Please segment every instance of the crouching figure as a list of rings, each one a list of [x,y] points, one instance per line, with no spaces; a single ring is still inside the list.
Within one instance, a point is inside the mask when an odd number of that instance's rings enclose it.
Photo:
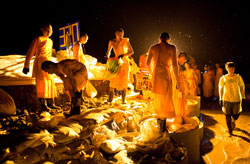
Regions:
[[[86,85],[88,78],[87,70],[85,65],[78,61],[74,59],[65,59],[67,60],[63,60],[58,63],[50,62],[52,61],[47,61],[43,62],[41,66],[44,71],[49,73],[50,74],[55,74],[60,77],[60,78],[63,82],[65,90],[70,92],[71,99],[71,109],[69,114],[66,114],[68,117],[76,114],[80,114],[80,109],[82,94],[83,89],[87,86]]]

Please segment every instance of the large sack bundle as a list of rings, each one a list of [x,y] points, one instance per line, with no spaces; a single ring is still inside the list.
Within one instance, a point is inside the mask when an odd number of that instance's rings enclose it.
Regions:
[[[90,81],[87,81],[86,88],[85,89],[87,96],[93,98],[97,95],[97,91],[95,87],[92,85]]]
[[[97,63],[97,59],[94,57],[90,55],[85,54],[85,58],[86,62],[85,60],[86,63],[84,64],[89,65],[96,65]]]
[[[16,112],[16,107],[15,103],[13,99],[8,93],[1,89],[0,90],[0,115],[14,115]]]

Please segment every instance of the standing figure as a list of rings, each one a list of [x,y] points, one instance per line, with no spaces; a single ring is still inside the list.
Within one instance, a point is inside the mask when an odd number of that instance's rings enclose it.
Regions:
[[[203,96],[206,98],[208,98],[212,96],[213,92],[212,78],[210,74],[208,73],[208,69],[207,65],[204,66],[203,79],[203,83],[202,87],[203,89]]]
[[[185,111],[186,101],[185,91],[184,78],[184,74],[186,67],[185,69],[185,64],[188,60],[188,57],[186,52],[180,52],[178,56],[178,62],[179,78],[180,88],[178,89],[177,90],[174,84],[173,87],[173,100],[174,102],[176,115],[180,115],[184,116],[186,115]],[[172,73],[173,75],[173,70]],[[176,83],[175,80],[174,82]]]
[[[148,52],[147,52],[144,54],[140,55],[139,62],[140,71],[143,73],[147,73],[148,75],[149,72],[147,64],[148,54]]]
[[[49,24],[45,25],[41,29],[43,35],[38,37],[33,40],[26,55],[26,58],[23,70],[24,75],[25,74],[29,73],[30,61],[34,55],[35,57],[33,68],[32,77],[34,77],[36,82],[36,86],[37,96],[41,104],[41,110],[44,111],[50,111],[51,107],[53,109],[58,109],[61,107],[55,106],[54,101],[54,97],[56,97],[56,89],[53,75],[50,75],[42,70],[41,67],[42,62],[49,60],[52,60],[52,49],[53,43],[51,39],[49,38],[52,34],[52,26]]]
[[[214,92],[214,88],[215,74],[215,70],[213,65],[211,64],[209,64],[208,67],[208,71],[207,71],[211,78],[212,88],[212,93],[211,97],[212,97]]]
[[[196,63],[193,67],[193,68],[198,79],[198,83],[197,94],[200,95],[201,95],[201,72]]]
[[[143,88],[150,88],[151,86],[150,82],[148,81],[144,81],[145,79],[149,79],[150,77],[149,70],[147,65],[147,61],[149,52],[147,52],[141,55],[140,56],[139,61],[140,73],[138,74],[138,78],[140,82],[139,85],[140,91],[140,95],[143,95]]]
[[[47,61],[43,62],[41,67],[44,71],[49,73],[50,74],[55,74],[60,77],[63,82],[65,90],[69,92],[72,100],[71,101],[71,110],[69,114],[67,115],[66,113],[66,116],[72,116],[70,115],[80,114],[80,109],[81,101],[82,91],[86,86],[86,85],[88,78],[87,70],[84,64],[83,64],[75,59],[65,59],[67,60],[63,60],[58,63],[54,63],[50,61]]]
[[[163,131],[162,132],[166,130],[166,118],[173,118],[175,115],[175,111],[173,102],[172,97],[172,81],[171,76],[170,67],[172,67],[174,72],[174,76],[172,77],[175,77],[177,82],[177,86],[179,89],[179,78],[177,64],[177,59],[176,48],[174,45],[170,44],[170,35],[165,32],[161,34],[160,39],[160,43],[154,45],[150,48],[149,55],[147,62],[148,67],[150,67],[151,63],[152,62],[153,62],[153,66],[152,70],[150,69],[151,74],[152,72],[152,91],[155,95],[154,104],[155,111],[157,115],[159,124],[160,124],[160,131]]]
[[[183,71],[184,84],[185,90],[185,96],[197,96],[198,80],[198,79],[194,71],[195,70],[189,67],[191,66],[187,63],[185,63],[185,67],[186,69],[187,70]]]
[[[130,60],[129,64],[130,62],[130,73],[129,80],[130,78],[130,83],[134,85],[134,91],[137,91],[137,74],[140,73],[140,69],[139,68],[134,60],[134,58],[130,56],[129,58]]]
[[[218,100],[217,98],[219,98],[219,89],[218,88],[219,80],[223,74],[223,70],[220,66],[219,64],[215,64],[216,70],[215,78],[214,83],[214,97]]]
[[[232,62],[227,62],[225,66],[226,70],[228,73],[220,78],[219,83],[219,95],[220,105],[222,106],[222,110],[226,117],[226,122],[229,132],[230,136],[232,132],[236,125],[235,126],[235,122],[239,117],[241,111],[242,113],[242,99],[245,99],[245,85],[242,78],[239,74],[235,74],[235,64]]]
[[[81,34],[79,41],[77,41],[77,42],[73,44],[73,55],[74,59],[75,59],[80,62],[84,64],[87,68],[85,54],[86,53],[85,46],[83,46],[87,43],[88,39],[88,35],[86,33],[82,33],[84,34]],[[70,98],[71,101],[71,99],[70,93],[68,93],[68,91],[66,92]],[[84,95],[82,95],[82,100],[84,99]]]
[[[129,38],[124,38],[124,30],[121,28],[120,28],[115,31],[115,38],[109,41],[106,55],[109,61],[110,60],[118,60],[120,64],[120,67],[117,74],[114,78],[110,79],[110,83],[109,85],[110,89],[109,96],[109,100],[107,100],[111,103],[113,99],[114,95],[114,89],[119,90],[117,91],[122,91],[122,102],[123,104],[126,103],[126,99],[125,101],[126,95],[126,91],[128,86],[129,80],[129,57],[134,53],[131,45],[129,41]],[[114,58],[110,58],[111,50],[113,49],[115,56]]]
[[[84,64],[85,66],[85,61],[86,61],[84,53],[85,55],[86,51],[84,45],[85,44],[87,43],[88,39],[88,35],[85,33],[83,33],[80,37],[79,41],[75,43],[74,42],[73,49],[73,55],[76,60]]]

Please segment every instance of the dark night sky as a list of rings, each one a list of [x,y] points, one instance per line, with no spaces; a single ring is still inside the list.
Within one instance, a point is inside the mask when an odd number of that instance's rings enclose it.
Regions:
[[[29,3],[8,1],[3,5],[0,12],[1,18],[1,42],[0,55],[15,54],[25,54],[33,38],[40,34],[40,27],[44,22],[48,22],[52,24],[54,33],[51,37],[54,42],[54,48],[59,51],[58,38],[58,28],[62,25],[80,20],[80,32],[87,32],[89,36],[89,40],[86,46],[87,53],[95,57],[100,61],[104,62],[104,56],[106,52],[108,42],[114,35],[114,30],[119,27],[125,28],[125,37],[129,37],[133,48],[135,52],[134,57],[137,61],[141,54],[147,51],[152,44],[156,43],[161,32],[165,31],[171,33],[172,41],[176,46],[178,51],[185,51],[194,57],[200,65],[201,71],[203,65],[209,62],[216,63],[223,63],[229,60],[235,61],[238,66],[237,72],[240,73],[245,81],[250,82],[248,64],[247,59],[250,46],[249,31],[250,27],[249,22],[249,6],[247,1],[242,2],[238,1],[233,2],[227,1],[183,1],[179,0],[169,1],[128,1],[107,0],[99,1],[90,0],[74,1],[63,1],[49,2],[52,0],[46,0],[42,1]]]

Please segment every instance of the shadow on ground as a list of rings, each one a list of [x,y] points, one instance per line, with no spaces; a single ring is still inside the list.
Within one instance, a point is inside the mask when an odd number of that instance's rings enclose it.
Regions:
[[[250,143],[250,133],[245,130],[243,130],[239,128],[234,129],[234,131],[238,131],[241,132],[247,136],[248,136],[248,137],[245,137],[245,136],[241,136],[241,135],[232,134],[232,136],[241,138],[243,140],[247,142]],[[248,138],[249,137],[249,138]]]

